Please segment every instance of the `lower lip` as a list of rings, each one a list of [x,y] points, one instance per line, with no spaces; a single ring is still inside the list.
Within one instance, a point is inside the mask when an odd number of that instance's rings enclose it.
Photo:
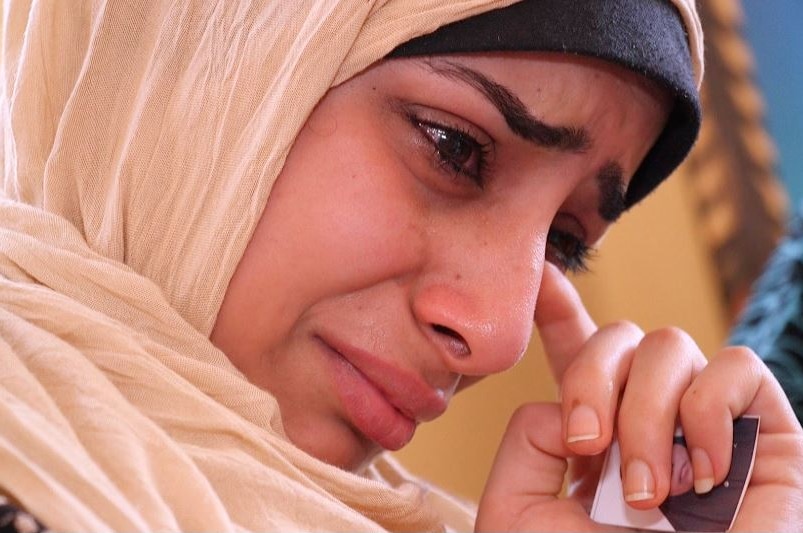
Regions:
[[[401,413],[386,399],[380,390],[338,352],[321,341],[332,363],[334,382],[336,391],[349,419],[361,433],[387,450],[398,450],[408,443],[412,438],[416,428],[416,422]]]

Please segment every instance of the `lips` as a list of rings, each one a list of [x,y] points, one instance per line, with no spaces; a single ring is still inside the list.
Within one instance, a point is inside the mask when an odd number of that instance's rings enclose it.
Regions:
[[[420,376],[397,367],[373,354],[351,346],[331,336],[316,336],[317,340],[328,354],[332,363],[335,388],[348,417],[361,433],[384,448],[391,450],[398,450],[410,441],[419,422],[434,419],[445,411],[448,402],[444,394],[430,387]]]

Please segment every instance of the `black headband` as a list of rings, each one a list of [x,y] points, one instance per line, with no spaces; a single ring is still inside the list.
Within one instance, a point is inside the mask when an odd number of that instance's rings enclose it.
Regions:
[[[630,207],[648,194],[678,166],[692,147],[700,128],[701,112],[685,30],[679,13],[668,0],[524,0],[510,6],[494,10],[444,26],[431,33],[408,41],[391,52],[388,57],[400,57],[456,53],[503,51],[535,51],[568,53],[593,57],[619,64],[659,83],[674,95],[674,105],[664,129],[636,172],[626,193],[626,205]]]

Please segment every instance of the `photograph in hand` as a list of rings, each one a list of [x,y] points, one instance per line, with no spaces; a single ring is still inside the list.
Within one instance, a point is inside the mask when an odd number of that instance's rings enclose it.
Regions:
[[[737,514],[752,472],[759,426],[759,417],[745,416],[734,420],[733,433],[733,451],[730,470],[725,480],[705,494],[698,494],[694,491],[691,463],[682,434],[677,433],[673,439],[672,468],[672,479],[669,497],[657,508],[645,510],[633,509],[624,501],[620,473],[620,455],[618,443],[614,442],[608,452],[591,512],[591,518],[600,523],[659,531],[687,531],[724,532],[730,529]]]

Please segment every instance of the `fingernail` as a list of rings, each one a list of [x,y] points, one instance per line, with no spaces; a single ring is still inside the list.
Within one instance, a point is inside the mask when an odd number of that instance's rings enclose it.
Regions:
[[[593,409],[585,405],[578,405],[569,414],[567,426],[567,443],[586,441],[595,439],[600,436],[600,423],[596,413]]]
[[[704,494],[710,492],[714,485],[713,467],[710,458],[704,449],[695,447],[690,452],[694,474],[694,489],[696,494]]]
[[[639,459],[631,459],[628,463],[625,472],[624,489],[626,502],[634,502],[652,499],[655,495],[655,485],[653,476],[649,465],[645,462]]]

